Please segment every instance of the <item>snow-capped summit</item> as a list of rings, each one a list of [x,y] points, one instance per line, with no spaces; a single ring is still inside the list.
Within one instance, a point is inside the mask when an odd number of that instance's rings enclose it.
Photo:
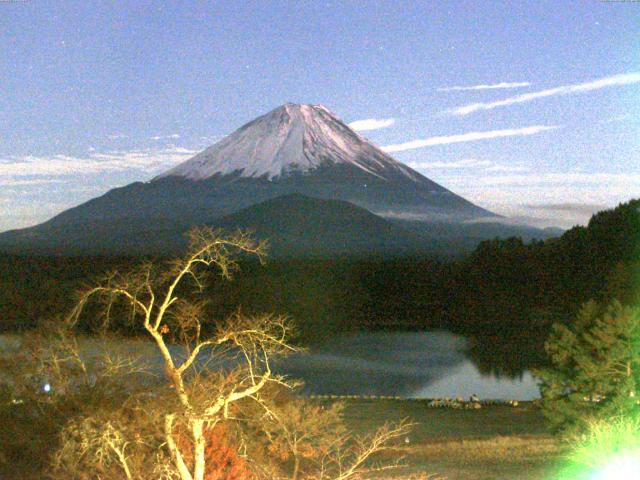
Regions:
[[[333,164],[346,164],[357,167],[367,173],[383,179],[396,178],[398,174],[419,182],[421,175],[391,157],[351,129],[324,106],[316,105],[287,103],[241,127],[222,140],[192,158],[155,178],[157,179],[172,176],[182,177],[193,180],[202,180],[218,174],[223,175],[235,173],[243,177],[264,177],[272,179],[296,172],[305,172]]]
[[[431,220],[457,221],[493,215],[450,191],[393,158],[349,127],[327,108],[321,105],[287,103],[244,125],[217,143],[188,160],[153,179],[149,185],[159,189],[186,188],[198,194],[186,200],[189,211],[194,211],[194,200],[201,198],[206,208],[202,214],[231,213],[254,203],[284,194],[297,193],[318,198],[346,200],[381,216]]]

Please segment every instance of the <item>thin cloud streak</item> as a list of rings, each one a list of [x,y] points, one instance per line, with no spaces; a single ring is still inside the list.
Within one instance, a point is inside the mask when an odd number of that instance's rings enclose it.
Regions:
[[[59,180],[38,178],[39,179],[26,179],[4,178],[0,178],[0,186],[7,187],[27,187],[45,185],[49,185],[55,183],[59,183]]]
[[[620,173],[596,172],[592,173],[570,172],[551,172],[531,173],[524,175],[492,175],[475,173],[466,175],[455,174],[435,176],[434,180],[467,199],[497,213],[513,218],[526,217],[526,223],[543,227],[548,226],[558,226],[569,228],[577,224],[586,224],[593,213],[605,206],[611,208],[618,204],[640,196],[640,172]],[[578,205],[598,205],[591,211],[586,208],[581,211]],[[540,218],[540,214],[546,212],[545,218]],[[551,208],[540,208],[548,204]],[[574,208],[563,208],[573,204]],[[524,204],[523,199],[529,203]]]
[[[178,134],[172,134],[168,135],[159,135],[153,136],[149,139],[156,141],[166,139],[176,139],[180,138],[180,135]]]
[[[78,157],[66,155],[56,155],[49,157],[26,156],[22,157],[12,157],[0,160],[0,177],[22,177],[45,176],[85,175],[120,172],[135,170],[153,170],[175,165],[195,155],[198,151],[177,147],[172,148],[134,150],[126,151],[114,151],[103,153],[94,153],[85,157]]]
[[[569,185],[574,186],[579,185],[603,187],[604,186],[613,188],[615,186],[636,187],[629,190],[630,194],[640,191],[640,173],[627,173],[623,174],[613,173],[586,173],[569,172],[565,173],[543,173],[536,175],[527,174],[499,175],[473,178],[473,183],[477,186],[497,186],[520,187],[551,185],[560,186]]]
[[[429,170],[474,169],[479,169],[485,172],[525,172],[530,170],[529,167],[521,165],[502,165],[490,160],[483,160],[471,158],[466,159],[462,159],[446,162],[441,161],[429,162],[407,162],[407,165],[414,169]]]
[[[507,129],[478,132],[470,132],[463,134],[444,136],[439,136],[415,140],[398,144],[387,145],[381,148],[387,153],[398,152],[432,146],[490,139],[517,136],[525,136],[534,135],[542,132],[556,129],[561,127],[557,126],[536,125],[517,129]]]
[[[501,100],[492,102],[482,102],[470,104],[448,110],[445,113],[458,116],[464,116],[482,110],[489,110],[505,106],[529,102],[541,98],[567,95],[592,91],[615,86],[621,86],[640,83],[640,72],[633,72],[635,73],[622,74],[611,76],[588,82],[578,84],[561,86],[536,92],[527,93]]]
[[[567,203],[530,204],[523,204],[522,207],[534,210],[537,210],[553,212],[564,212],[577,213],[583,215],[591,215],[596,212],[610,208],[610,206],[603,204],[586,204],[565,202]]]
[[[389,127],[395,123],[395,119],[391,118],[387,119],[377,119],[372,118],[368,119],[358,120],[348,124],[348,126],[354,130],[359,131],[367,131],[380,129]]]
[[[530,168],[522,165],[499,165],[497,164],[487,168],[486,171],[493,172],[513,172],[511,173],[520,172],[526,172],[531,170]]]
[[[509,89],[527,87],[532,84],[529,82],[502,82],[495,84],[483,84],[471,86],[457,86],[449,87],[439,88],[436,90],[440,92],[459,91],[475,91],[482,90],[505,89]]]
[[[443,162],[439,161],[435,162],[408,162],[407,165],[415,169],[455,169],[478,168],[486,168],[494,165],[494,163],[488,160],[480,160],[470,158],[472,159],[464,159],[448,162]]]

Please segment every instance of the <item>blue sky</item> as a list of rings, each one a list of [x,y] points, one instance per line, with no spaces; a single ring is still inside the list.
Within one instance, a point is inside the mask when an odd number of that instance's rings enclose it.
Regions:
[[[594,211],[640,195],[640,3],[590,1],[453,1],[449,2],[359,1],[224,1],[213,2],[119,1],[0,1],[0,230],[31,225],[117,186],[149,178],[211,144],[239,126],[285,102],[322,103],[347,122],[353,122],[368,138],[423,174],[484,207],[538,225],[568,226],[585,222]]]

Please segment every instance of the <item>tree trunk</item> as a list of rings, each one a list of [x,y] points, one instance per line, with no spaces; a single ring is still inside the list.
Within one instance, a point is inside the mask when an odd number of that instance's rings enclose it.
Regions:
[[[300,462],[299,458],[297,454],[295,454],[294,459],[294,467],[292,476],[291,480],[298,480]]]
[[[170,414],[165,416],[165,439],[172,458],[180,476],[181,480],[194,480],[175,442],[173,435],[173,425],[174,415]]]
[[[194,473],[193,480],[204,480],[205,468],[205,450],[206,444],[203,432],[203,419],[193,419],[191,422],[191,426],[194,445]]]

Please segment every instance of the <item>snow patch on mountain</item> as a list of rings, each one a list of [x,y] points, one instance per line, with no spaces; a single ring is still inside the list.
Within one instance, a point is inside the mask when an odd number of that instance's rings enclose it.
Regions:
[[[302,105],[287,103],[241,127],[222,140],[185,162],[160,175],[156,179],[173,176],[183,177],[193,180],[201,180],[217,175],[239,174],[244,177],[265,177],[271,179],[295,172],[307,172],[326,165],[335,164],[349,164],[379,178],[388,179],[401,175],[417,182],[425,180],[422,175],[394,159],[353,130],[322,105]]]

